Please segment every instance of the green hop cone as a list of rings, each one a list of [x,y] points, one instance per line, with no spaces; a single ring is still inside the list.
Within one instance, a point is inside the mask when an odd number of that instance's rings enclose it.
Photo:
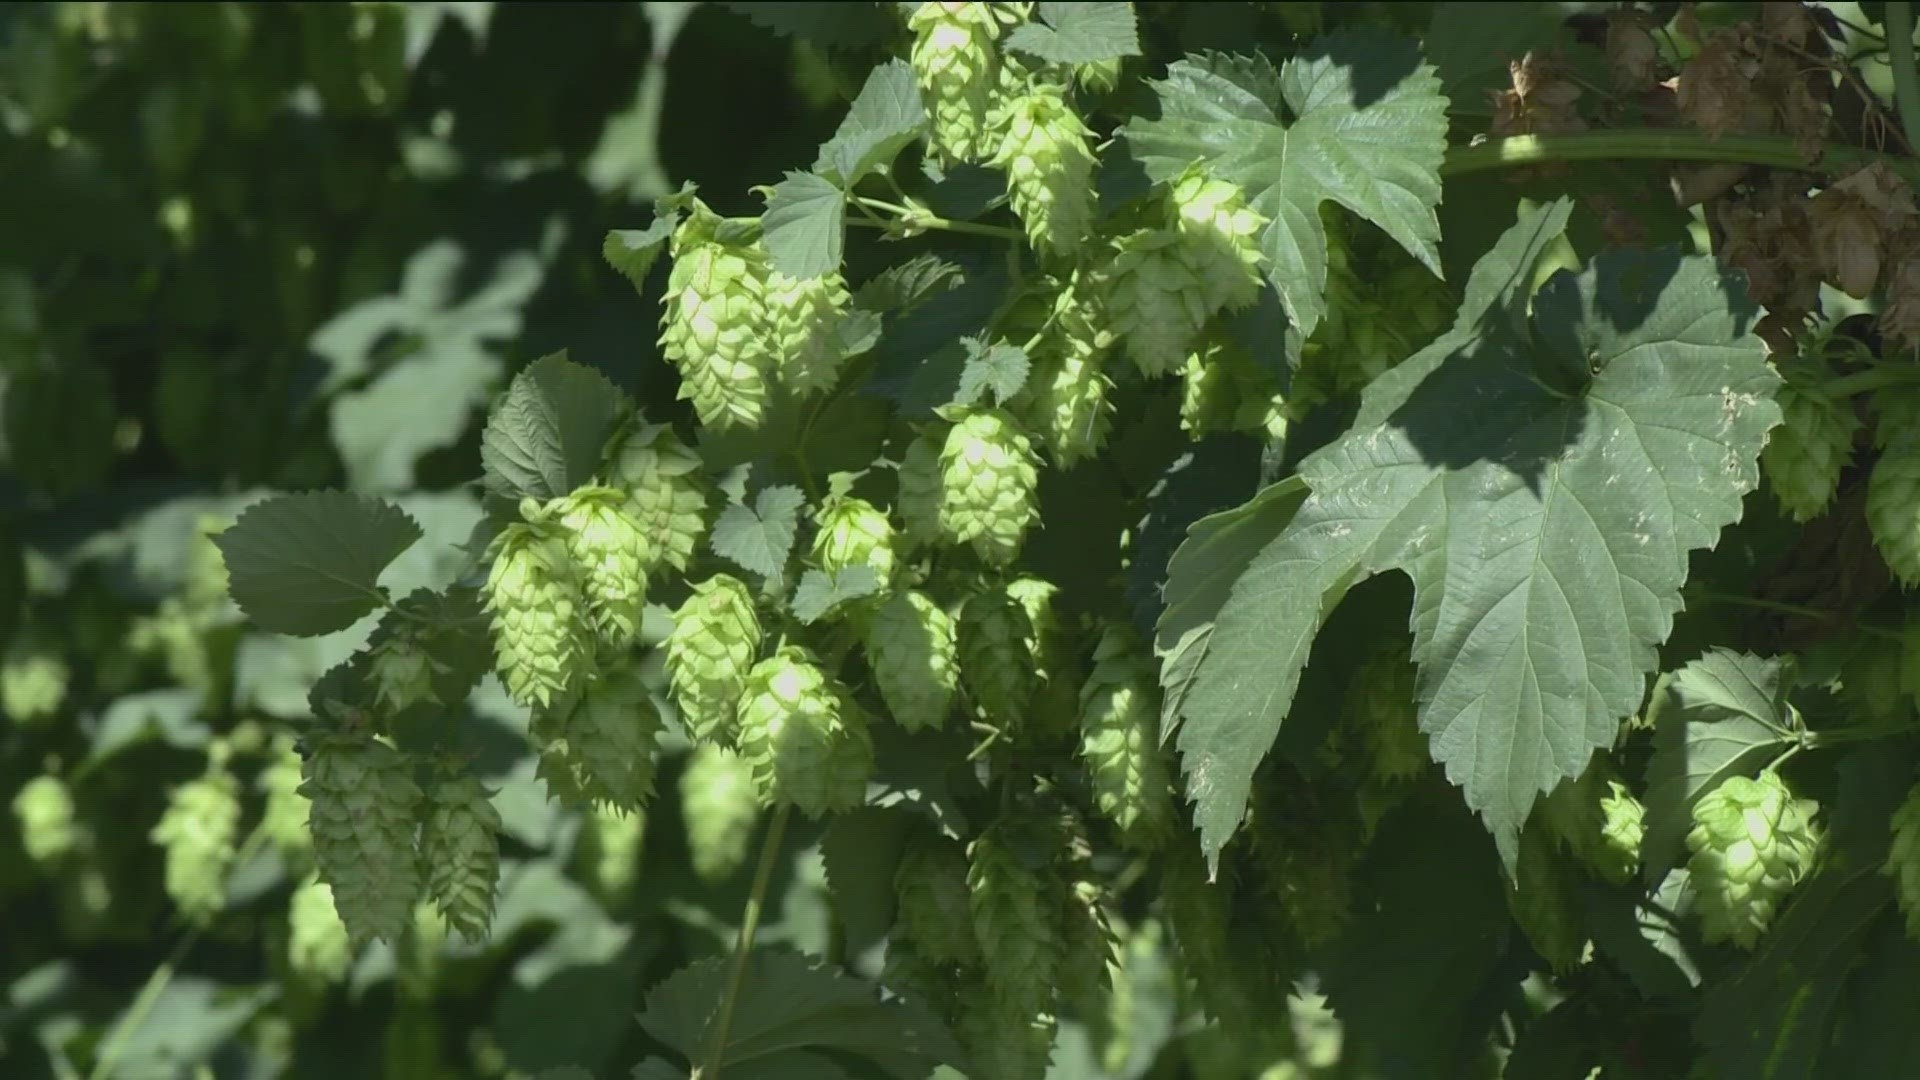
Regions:
[[[636,811],[651,799],[654,789],[657,745],[664,723],[637,671],[624,667],[607,671],[588,685],[558,725],[542,726],[550,745],[557,739],[564,741],[564,750],[556,749],[551,767],[543,761],[543,776],[564,761],[568,775],[558,778],[556,786],[565,792],[576,792],[594,804]]]
[[[813,279],[796,279],[774,270],[769,276],[766,297],[774,360],[782,382],[801,397],[828,391],[837,381],[845,355],[840,338],[840,329],[850,298],[843,276],[836,271]]]
[[[1142,374],[1151,378],[1179,371],[1196,344],[1210,312],[1205,284],[1179,231],[1147,227],[1122,236],[1115,244],[1113,258],[1104,271],[1105,309],[1111,313],[1111,329]]]
[[[59,654],[42,642],[20,634],[10,645],[0,665],[0,711],[17,724],[25,725],[55,715],[65,700],[70,677],[69,667]]]
[[[941,1017],[951,1017],[959,1014],[960,992],[971,980],[964,978],[956,965],[928,960],[914,949],[910,940],[896,938],[889,941],[879,980],[890,992]],[[970,927],[963,921],[960,932],[970,935]]]
[[[1117,627],[1108,630],[1096,649],[1093,672],[1081,691],[1079,754],[1089,770],[1097,808],[1118,826],[1124,839],[1131,845],[1151,850],[1170,834],[1175,818],[1167,764],[1158,739],[1161,703],[1156,670],[1130,634]]]
[[[1353,868],[1365,848],[1364,819],[1353,799],[1345,795],[1331,799],[1311,782],[1263,784],[1251,806],[1248,821],[1252,854],[1264,895],[1271,898],[1302,943],[1312,950],[1333,942],[1352,914]]]
[[[1644,809],[1631,792],[1614,778],[1606,757],[1598,757],[1580,776],[1561,781],[1540,804],[1540,817],[1560,848],[1569,851],[1603,880],[1622,885],[1631,879],[1638,868]]]
[[[1608,793],[1601,801],[1603,819],[1599,843],[1590,862],[1603,879],[1617,885],[1627,884],[1639,869],[1644,831],[1644,806],[1623,783],[1609,780]]]
[[[1910,939],[1920,942],[1920,784],[1915,784],[1891,819],[1892,842],[1882,872],[1893,880],[1899,906],[1906,918],[1907,932]]]
[[[493,635],[497,666],[509,693],[516,702],[531,707],[544,707],[567,692],[577,677],[592,666],[592,641],[584,626],[585,612],[580,585],[565,539],[543,527],[517,523],[509,526],[492,545],[492,565],[485,588],[486,605],[493,615]]]
[[[972,967],[980,964],[980,953],[971,922],[967,855],[960,842],[928,831],[914,836],[907,844],[893,878],[897,902],[897,929],[917,955],[936,964]]]
[[[175,787],[169,797],[169,806],[150,833],[150,839],[165,851],[165,888],[181,913],[193,922],[204,922],[220,912],[226,904],[226,877],[233,861],[241,812],[238,781],[222,769]]]
[[[303,979],[321,985],[337,983],[345,978],[352,964],[354,952],[348,932],[336,909],[331,887],[316,876],[311,875],[291,894],[288,913],[287,959],[290,970]]]
[[[1209,882],[1206,867],[1195,845],[1187,844],[1170,848],[1171,859],[1163,872],[1160,894],[1161,911],[1173,936],[1181,964],[1192,979],[1201,1005],[1210,1017],[1232,1030],[1251,1031],[1261,1013],[1260,1006],[1249,998],[1235,953],[1230,923],[1229,892],[1223,883]]]
[[[1055,609],[1059,587],[1042,578],[1026,574],[1007,583],[1006,594],[1026,615],[1025,645],[1035,687],[1028,708],[1034,731],[1052,736],[1075,737],[1079,731],[1080,691],[1086,680],[1078,655],[1078,648]]]
[[[928,436],[922,436],[913,440],[904,451],[898,472],[896,508],[901,517],[903,527],[900,534],[904,553],[911,553],[936,543],[941,535],[940,515],[944,494],[941,461],[942,441]]]
[[[1920,585],[1920,428],[1892,437],[1875,464],[1869,480],[1865,512],[1874,541],[1887,565],[1905,586]]]
[[[629,895],[638,878],[645,845],[646,812],[641,810],[630,811],[608,805],[602,805],[595,808],[588,822],[587,843],[584,847],[590,879],[604,898],[620,898]]]
[[[1347,688],[1347,722],[1362,736],[1368,749],[1371,775],[1388,783],[1406,780],[1425,771],[1430,761],[1427,737],[1417,728],[1416,667],[1405,656],[1395,653],[1371,658],[1357,668]]]
[[[844,495],[831,495],[823,500],[815,516],[818,528],[812,548],[812,558],[824,572],[836,574],[854,566],[869,566],[883,587],[891,578],[895,567],[895,531],[887,515],[865,500]]]
[[[761,809],[750,766],[742,758],[728,750],[708,744],[695,745],[679,781],[682,815],[687,831],[687,841],[695,873],[704,883],[719,883],[733,876],[745,865]]]
[[[971,545],[983,560],[995,565],[1007,565],[1018,555],[1026,534],[1038,515],[1038,460],[1029,437],[1009,414],[996,408],[967,412],[950,430],[941,451],[942,500],[939,515],[941,533],[952,545]]]
[[[1215,434],[1244,431],[1258,433],[1277,439],[1285,436],[1287,428],[1286,400],[1273,376],[1259,366],[1242,348],[1218,335],[1211,335],[1187,359],[1182,369],[1181,425],[1195,439]]]
[[[256,787],[266,797],[260,828],[268,839],[286,856],[303,859],[311,852],[312,842],[309,828],[310,802],[300,791],[302,780],[302,760],[291,737],[283,735],[275,739],[269,762],[260,772],[256,780]]]
[[[1096,453],[1106,442],[1115,408],[1110,398],[1113,382],[1103,371],[1109,338],[1101,326],[1105,320],[1089,278],[1076,272],[1068,287],[1059,291],[1054,302],[1053,318],[1033,351],[1031,375],[1010,408],[1044,444],[1056,465],[1064,470]]]
[[[1114,986],[1114,971],[1119,962],[1119,941],[1112,927],[1105,891],[1098,882],[1082,877],[1062,894],[1062,936],[1065,960],[1059,983],[1059,992],[1062,1003],[1083,1018],[1096,1018],[1104,1015],[1106,1001]]]
[[[745,584],[728,574],[717,574],[696,586],[675,615],[674,627],[666,642],[666,666],[683,725],[695,740],[729,745],[734,741],[741,692],[762,640],[762,630],[750,590]]]
[[[698,455],[682,443],[666,425],[641,424],[621,442],[609,468],[612,483],[628,493],[626,509],[635,524],[639,558],[644,572],[650,574],[662,567],[684,573],[707,526],[708,490]]]
[[[1783,779],[1770,771],[1755,779],[1733,776],[1701,797],[1692,808],[1693,826],[1686,839],[1692,855],[1688,864],[1707,941],[1727,941],[1751,950],[1771,922],[1786,895],[1811,868],[1820,846],[1820,833],[1812,820],[1819,807],[1813,800],[1795,798]]]
[[[31,860],[42,865],[53,863],[73,853],[80,846],[75,803],[67,785],[57,777],[43,774],[34,777],[21,786],[11,801],[11,809],[17,822],[23,847]]]
[[[1035,635],[1027,610],[1002,587],[988,586],[968,597],[960,613],[957,634],[961,680],[974,704],[996,723],[1017,728],[1024,719],[1037,682],[1030,645]]]
[[[1033,1017],[1054,1012],[1057,980],[1064,965],[1059,903],[1062,885],[1048,869],[1028,864],[1027,855],[1054,850],[1021,821],[1005,818],[973,841],[968,850],[968,882],[972,928],[983,960],[988,987],[998,1006],[1017,1016]]]
[[[310,826],[319,875],[334,889],[334,901],[355,945],[375,938],[396,943],[407,928],[424,885],[417,841],[419,816],[424,796],[412,778],[410,760],[393,748],[368,738],[330,738],[317,742],[306,761],[301,791],[311,802]]]
[[[1094,206],[1092,177],[1096,159],[1090,145],[1094,135],[1073,108],[1063,87],[1041,82],[1010,99],[995,114],[993,125],[999,146],[990,163],[1007,172],[1010,202],[1036,252],[1072,257],[1092,229]]]
[[[1544,827],[1523,830],[1513,885],[1506,890],[1509,910],[1530,943],[1556,975],[1565,975],[1581,963],[1588,942],[1581,918],[1577,877],[1556,850],[1552,836]]]
[[[386,639],[373,649],[369,675],[379,703],[397,714],[416,705],[438,701],[433,683],[435,676],[445,670],[428,653],[414,633],[404,630]]]
[[[484,940],[491,921],[499,872],[499,836],[502,820],[478,780],[463,776],[441,779],[429,793],[429,809],[421,834],[421,849],[428,876],[427,890],[449,927],[471,941]]]
[[[865,631],[865,651],[880,692],[895,722],[910,731],[942,727],[950,710],[959,679],[956,621],[924,592],[906,590],[892,594],[875,612]]]
[[[1805,522],[1821,514],[1833,499],[1842,472],[1851,457],[1853,440],[1861,425],[1845,401],[1836,402],[1817,392],[1790,385],[1781,388],[1778,397],[1785,423],[1773,430],[1761,457],[1762,468],[1780,504],[1795,521]]]
[[[747,678],[739,709],[739,747],[765,803],[788,803],[814,819],[832,811],[849,809],[864,803],[866,781],[873,769],[873,751],[865,718],[843,687],[830,680],[811,653],[798,646],[785,646],[753,667]]]
[[[691,400],[702,424],[716,429],[760,427],[766,411],[768,395],[767,370],[773,359],[768,351],[767,266],[763,252],[731,235],[726,223],[697,203],[676,230],[672,243],[672,267],[663,304],[661,347],[665,357],[679,369],[682,381],[679,397]]]
[[[1259,296],[1262,258],[1258,241],[1269,220],[1247,204],[1244,191],[1234,184],[1209,177],[1196,165],[1173,183],[1170,192],[1170,226],[1181,238],[1188,262],[1199,278],[1199,291],[1207,314],[1246,307]]]
[[[615,487],[586,486],[554,501],[549,511],[565,537],[567,549],[576,570],[592,624],[605,640],[617,646],[629,645],[638,636],[646,594],[650,541],[640,520],[631,512],[627,492]]]
[[[915,36],[910,52],[910,63],[931,115],[932,145],[948,161],[979,161],[987,156],[988,121],[1000,72],[996,44],[1005,15],[995,10],[1009,6],[991,3],[935,2],[921,4],[908,19],[908,26]]]

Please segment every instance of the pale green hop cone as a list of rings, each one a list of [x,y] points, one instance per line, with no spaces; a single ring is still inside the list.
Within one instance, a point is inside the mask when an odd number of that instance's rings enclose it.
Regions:
[[[610,464],[611,483],[628,493],[627,510],[635,522],[640,545],[638,551],[643,570],[650,575],[662,567],[684,573],[701,538],[706,534],[709,493],[700,457],[676,437],[668,426],[642,423],[622,441]]]
[[[427,868],[427,890],[449,927],[472,942],[486,938],[492,917],[499,874],[499,835],[503,823],[479,780],[465,776],[439,780],[429,795],[429,808],[421,836],[422,858]]]
[[[999,71],[997,39],[1003,23],[1011,20],[999,10],[1010,5],[992,3],[936,2],[919,4],[907,21],[915,36],[909,59],[931,118],[931,142],[940,155],[950,161],[978,161],[986,158],[989,112],[994,101]]]
[[[507,690],[516,702],[531,707],[544,707],[563,694],[592,666],[593,647],[580,583],[564,538],[544,526],[513,524],[492,545],[492,565],[485,588],[486,604],[491,613],[497,666]]]
[[[80,836],[75,805],[70,788],[56,776],[41,774],[24,783],[11,800],[11,809],[17,823],[22,844],[29,858],[40,864],[50,864],[67,856],[78,848]]]
[[[432,680],[444,670],[444,665],[436,663],[413,632],[404,629],[382,642],[372,653],[369,677],[375,688],[377,702],[396,713],[420,704],[438,702]]]
[[[1016,730],[1027,721],[1027,707],[1037,685],[1031,646],[1035,633],[1026,609],[1002,588],[990,584],[968,597],[958,619],[957,633],[961,681],[974,705],[996,724]]]
[[[1142,374],[1151,378],[1178,372],[1197,343],[1210,312],[1208,289],[1181,233],[1169,228],[1146,228],[1129,233],[1115,242],[1113,259],[1103,272],[1106,310],[1111,313],[1112,331]]]
[[[1188,264],[1195,270],[1206,313],[1240,309],[1253,303],[1259,292],[1263,259],[1258,242],[1269,220],[1247,204],[1244,191],[1234,184],[1210,178],[1197,165],[1173,183],[1170,191],[1171,227],[1181,236]]]
[[[1761,456],[1763,471],[1782,507],[1797,521],[1805,522],[1824,512],[1837,490],[1841,473],[1851,458],[1853,442],[1861,424],[1845,401],[1836,402],[1819,393],[1790,385],[1782,387],[1777,396],[1785,422],[1771,432]]]
[[[953,545],[971,545],[984,561],[1002,566],[1014,560],[1038,514],[1038,460],[1029,437],[1009,414],[996,408],[966,412],[949,432],[941,452],[942,500],[939,517],[942,535]]]
[[[354,953],[347,929],[336,911],[331,886],[311,874],[292,894],[289,901],[287,955],[289,969],[301,978],[318,985],[329,985],[342,981],[350,970]]]
[[[586,485],[555,501],[551,508],[552,517],[562,531],[586,601],[588,615],[596,631],[615,647],[629,645],[638,634],[646,596],[649,555],[652,543],[641,522],[631,511],[628,493],[616,487]]]
[[[368,738],[329,738],[317,740],[306,762],[301,793],[311,801],[310,824],[319,875],[332,886],[335,905],[356,946],[374,938],[398,943],[425,888],[418,844],[418,829],[424,796],[412,777],[410,760],[393,748]]]
[[[812,279],[796,279],[774,270],[769,276],[766,297],[775,367],[781,381],[797,395],[805,398],[831,389],[838,379],[845,357],[839,333],[850,298],[844,279],[837,271]]]
[[[1007,101],[993,118],[999,146],[990,163],[1007,173],[1010,202],[1035,250],[1052,255],[1073,256],[1091,231],[1094,217],[1093,172],[1096,160],[1090,145],[1094,135],[1073,108],[1063,88],[1042,81]]]
[[[165,890],[183,916],[194,922],[205,923],[226,906],[226,878],[234,859],[241,812],[238,781],[222,768],[173,788],[168,807],[149,835],[165,852]]]
[[[926,594],[913,589],[894,593],[875,612],[866,628],[865,653],[883,698],[894,721],[909,731],[943,727],[959,683],[957,622]]]
[[[1874,541],[1887,565],[1905,587],[1920,585],[1920,429],[1892,437],[1875,464],[1869,480],[1865,512]]]
[[[763,422],[768,399],[768,371],[774,358],[767,346],[769,322],[766,297],[768,268],[762,251],[729,235],[725,223],[702,205],[696,205],[677,228],[672,243],[672,267],[663,304],[661,345],[664,356],[679,369],[682,380],[679,396],[692,402],[702,424],[716,428],[757,428]]]
[[[865,566],[871,569],[882,588],[891,580],[895,566],[895,530],[887,515],[865,500],[845,495],[829,495],[824,499],[815,515],[817,530],[811,552],[814,562],[824,571],[834,575],[854,566]]]
[[[1708,941],[1727,941],[1750,950],[1769,926],[1787,896],[1811,868],[1820,846],[1820,832],[1812,820],[1819,807],[1813,800],[1796,798],[1779,775],[1768,771],[1756,779],[1733,776],[1700,798],[1693,807],[1693,826],[1687,837],[1690,870],[1704,933]]]
[[[912,554],[938,542],[941,537],[940,514],[944,495],[940,457],[944,439],[923,435],[914,439],[904,451],[897,475],[898,490],[895,503],[902,525],[899,535],[903,546],[903,554]]]
[[[1094,669],[1080,695],[1079,753],[1088,770],[1097,807],[1120,829],[1123,840],[1137,848],[1152,849],[1170,834],[1175,820],[1168,767],[1158,737],[1161,703],[1156,670],[1129,633],[1111,628],[1096,648]]]
[[[812,818],[862,805],[874,755],[865,717],[844,689],[822,672],[814,655],[799,646],[786,646],[753,667],[746,681],[739,706],[739,748],[750,767],[764,803],[790,804]]]
[[[678,785],[691,862],[699,879],[710,884],[725,881],[745,867],[761,808],[750,765],[737,754],[711,744],[697,744],[690,755]]]
[[[561,782],[596,805],[635,811],[643,807],[653,796],[657,749],[663,721],[638,673],[627,665],[604,672],[587,686],[554,733],[566,742],[563,756],[571,774]]]
[[[683,724],[694,740],[732,745],[737,729],[737,712],[743,687],[761,645],[762,630],[751,592],[745,584],[728,574],[717,574],[696,586],[675,615],[674,627],[666,642],[666,667]]]
[[[1057,983],[1065,962],[1059,903],[1065,887],[1050,870],[1028,864],[1022,853],[1047,849],[1040,843],[1021,843],[1019,823],[1002,820],[973,841],[968,849],[969,910],[990,993],[1000,1006],[1016,1014],[1031,1016],[1052,1012],[1056,1005]]]

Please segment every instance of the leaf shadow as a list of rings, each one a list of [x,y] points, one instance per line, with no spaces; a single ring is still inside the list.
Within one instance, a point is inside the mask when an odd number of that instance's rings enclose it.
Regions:
[[[1332,34],[1317,39],[1297,56],[1295,63],[1327,60],[1347,70],[1352,94],[1351,107],[1360,110],[1385,97],[1405,80],[1417,72],[1421,64],[1421,54],[1411,40],[1405,37],[1350,32]]]

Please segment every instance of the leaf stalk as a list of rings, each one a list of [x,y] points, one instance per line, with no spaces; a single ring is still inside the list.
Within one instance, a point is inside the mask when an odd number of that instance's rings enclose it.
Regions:
[[[705,1062],[694,1067],[689,1080],[718,1080],[724,1060],[726,1045],[737,1000],[743,987],[749,958],[770,885],[773,867],[777,861],[791,813],[790,804],[782,803],[775,810],[761,848],[751,889],[745,906],[728,977],[726,992],[721,1002]]]

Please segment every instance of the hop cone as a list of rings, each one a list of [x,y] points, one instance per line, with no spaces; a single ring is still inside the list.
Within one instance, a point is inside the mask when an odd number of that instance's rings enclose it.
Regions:
[[[561,766],[562,759],[570,775],[560,779],[560,788],[578,793],[594,804],[638,811],[653,795],[656,751],[663,722],[639,676],[628,668],[610,670],[589,684],[553,734],[565,741],[552,766],[543,766],[543,775]]]
[[[714,884],[725,880],[739,871],[746,862],[760,810],[750,766],[736,754],[710,744],[695,745],[679,782],[682,810],[693,867],[700,880]]]
[[[25,725],[56,714],[65,699],[70,675],[68,666],[58,654],[42,645],[29,643],[17,637],[0,664],[0,710],[17,724]]]
[[[1007,172],[1010,201],[1036,251],[1065,256],[1076,254],[1092,227],[1095,156],[1089,144],[1094,135],[1075,112],[1062,87],[1040,82],[1007,102],[994,118],[999,144],[991,163]]]
[[[986,588],[967,598],[957,625],[961,680],[975,705],[996,723],[1015,727],[1023,721],[1036,683],[1029,644],[1034,632],[1027,611],[1002,588]]]
[[[873,750],[863,716],[842,687],[831,681],[811,654],[798,646],[785,646],[753,667],[747,678],[739,709],[739,743],[742,757],[748,762],[763,799],[770,803],[790,803],[812,818],[863,804],[866,781],[873,768]]]
[[[1621,885],[1631,879],[1637,869],[1644,809],[1625,786],[1614,780],[1604,757],[1598,759],[1578,777],[1560,782],[1541,804],[1541,819],[1558,843],[1605,880]]]
[[[557,500],[551,511],[565,538],[567,551],[575,567],[593,627],[614,645],[629,645],[638,635],[647,588],[648,563],[652,543],[623,490],[611,487],[585,486]]]
[[[902,537],[907,551],[914,551],[935,543],[941,535],[940,516],[944,494],[941,461],[941,442],[923,435],[911,442],[904,453],[898,473],[898,488],[896,506],[903,523]]]
[[[1551,837],[1543,828],[1524,829],[1515,871],[1515,887],[1506,891],[1510,912],[1537,953],[1546,960],[1555,974],[1566,974],[1580,964],[1588,940],[1581,921],[1576,878],[1561,863]]]
[[[1356,670],[1346,692],[1350,723],[1360,732],[1369,750],[1371,775],[1386,781],[1399,781],[1423,773],[1430,762],[1427,739],[1417,726],[1416,668],[1406,657],[1395,654],[1371,658]]]
[[[691,400],[702,424],[715,428],[758,428],[764,417],[768,395],[766,372],[772,358],[767,351],[767,268],[764,256],[751,246],[719,238],[720,220],[703,206],[697,206],[677,228],[672,244],[673,261],[665,297],[661,343],[664,356],[678,367],[683,381],[678,396]]]
[[[486,936],[493,913],[499,870],[499,835],[502,820],[479,782],[469,776],[443,779],[430,792],[430,806],[421,835],[421,849],[428,876],[428,891],[448,926],[469,940],[478,942]]]
[[[645,842],[646,812],[637,810],[629,811],[606,805],[595,807],[589,822],[588,863],[592,879],[602,894],[609,897],[618,897],[627,895],[638,878]]]
[[[1903,432],[1891,440],[1874,466],[1869,482],[1865,512],[1875,542],[1889,568],[1908,588],[1920,583],[1920,431]]]
[[[1037,460],[1030,438],[1007,413],[999,410],[980,410],[969,413],[950,429],[940,455],[943,493],[939,516],[941,533],[955,545],[971,544],[984,561],[1002,566],[1017,557],[1026,533],[1038,515]]]
[[[1029,865],[1022,857],[1024,852],[1051,850],[1011,822],[1002,820],[973,841],[968,852],[968,883],[973,932],[984,964],[988,987],[997,1006],[1018,1017],[1033,1017],[1052,1012],[1064,957],[1059,916],[1060,883],[1047,870]]]
[[[495,542],[493,560],[486,586],[486,603],[493,616],[493,632],[497,666],[514,701],[530,707],[544,707],[566,692],[573,680],[591,664],[592,642],[583,625],[585,615],[579,582],[564,538],[527,524],[510,525]]]
[[[1157,738],[1161,705],[1157,675],[1128,633],[1111,628],[1096,648],[1094,669],[1081,694],[1079,751],[1090,773],[1097,807],[1118,826],[1129,844],[1152,849],[1170,832],[1174,819],[1167,767]]]
[[[1007,1005],[988,986],[973,987],[961,995],[956,1033],[970,1056],[970,1076],[977,1075],[982,1080],[1028,1080],[1048,1074],[1058,1020],[1050,1011],[1029,1011]]]
[[[853,566],[863,565],[871,568],[882,586],[891,579],[895,565],[895,546],[894,529],[886,514],[865,500],[843,495],[825,498],[816,514],[817,531],[812,549],[813,558],[824,572],[837,573]]]
[[[1230,1030],[1254,1031],[1260,1007],[1249,999],[1233,948],[1227,888],[1208,880],[1206,869],[1193,845],[1176,845],[1163,875],[1161,893],[1162,912],[1171,931],[1183,966],[1191,976],[1205,1012]]]
[[[947,160],[976,161],[985,157],[988,119],[998,76],[996,42],[1001,22],[994,9],[1003,5],[985,3],[937,2],[921,4],[908,19],[908,26],[915,36],[909,60],[932,117],[932,144]]]
[[[894,877],[898,930],[917,955],[937,964],[971,967],[979,965],[980,953],[971,922],[967,855],[960,842],[929,832],[914,836],[905,848]]]
[[[396,713],[423,703],[437,701],[433,681],[439,667],[413,633],[402,631],[384,640],[373,650],[369,677],[376,690],[376,701]]]
[[[1059,292],[1053,307],[1053,318],[1033,356],[1033,369],[1013,407],[1018,417],[1047,447],[1056,465],[1064,469],[1095,453],[1106,441],[1115,407],[1109,399],[1113,383],[1102,371],[1108,342],[1106,332],[1099,327],[1105,321],[1088,280],[1077,274],[1068,288]]]
[[[685,728],[696,740],[729,744],[735,739],[736,717],[744,682],[758,652],[763,634],[748,586],[730,575],[717,574],[698,585],[676,613],[674,628],[666,642],[666,667]]]
[[[1252,304],[1259,294],[1261,255],[1258,241],[1269,220],[1246,204],[1245,193],[1236,185],[1208,177],[1195,166],[1175,182],[1171,188],[1172,227],[1181,238],[1187,254],[1186,260],[1199,278],[1199,291],[1207,313],[1238,309]]]
[[[11,808],[19,827],[23,847],[30,858],[40,864],[52,863],[72,853],[78,846],[79,834],[76,822],[76,807],[67,785],[57,777],[41,774],[27,781],[13,797]]]
[[[706,515],[708,492],[702,477],[700,457],[678,440],[665,425],[643,425],[623,441],[611,465],[612,483],[628,492],[627,511],[635,523],[639,557],[644,571],[649,574],[663,566],[684,573],[707,526]]]
[[[1104,1012],[1104,1004],[1114,985],[1113,971],[1118,965],[1119,942],[1107,914],[1105,893],[1099,883],[1082,877],[1063,892],[1062,937],[1064,948],[1064,965],[1059,982],[1059,994],[1062,1001],[1085,1018],[1100,1017]]]
[[[1708,941],[1729,941],[1743,948],[1752,948],[1769,925],[1785,896],[1810,869],[1819,847],[1819,834],[1812,820],[1819,806],[1811,800],[1795,798],[1779,775],[1765,772],[1758,780],[1732,776],[1698,800],[1692,810],[1693,826],[1686,839],[1692,856],[1688,864],[1697,894],[1704,932]]]
[[[1273,439],[1285,436],[1287,421],[1286,402],[1275,379],[1234,343],[1216,338],[1207,340],[1188,357],[1182,369],[1181,425],[1193,438],[1202,438],[1215,434],[1240,431],[1262,433]]]
[[[1851,457],[1852,443],[1861,423],[1844,402],[1835,402],[1821,394],[1788,385],[1778,393],[1785,422],[1773,431],[1761,457],[1762,466],[1780,504],[1797,521],[1805,522],[1821,514],[1834,497],[1842,471]]]
[[[895,721],[910,731],[943,726],[958,685],[957,628],[955,620],[926,594],[910,589],[893,594],[874,614],[866,629],[865,650],[882,697]]]
[[[1893,879],[1899,905],[1906,917],[1908,936],[1920,941],[1920,784],[1915,784],[1891,819],[1892,843],[1882,872]]]
[[[1125,352],[1149,379],[1181,370],[1211,310],[1206,286],[1180,233],[1174,230],[1148,228],[1130,233],[1116,241],[1114,257],[1105,274],[1106,287],[1105,308],[1111,315],[1113,333],[1123,342]]]
[[[1079,732],[1080,690],[1086,681],[1069,634],[1056,612],[1055,601],[1060,588],[1045,579],[1029,575],[1016,578],[1006,584],[1005,593],[1025,613],[1027,629],[1025,643],[1035,686],[1028,710],[1035,731],[1061,736],[1073,736]]]
[[[257,777],[256,785],[266,798],[260,828],[284,855],[304,857],[311,850],[312,842],[309,830],[310,803],[299,790],[302,782],[302,762],[290,739],[284,736],[276,739],[271,760]]]
[[[1329,799],[1310,783],[1262,784],[1249,810],[1251,849],[1264,893],[1277,903],[1300,940],[1310,948],[1317,948],[1334,939],[1352,914],[1353,868],[1365,845],[1363,816],[1350,798]]]
[[[1599,843],[1588,861],[1602,878],[1616,885],[1624,884],[1631,880],[1639,868],[1644,830],[1644,806],[1625,785],[1617,781],[1608,781],[1608,793],[1601,801],[1603,820]]]
[[[149,835],[165,851],[165,886],[168,894],[183,915],[194,922],[205,922],[226,906],[226,876],[233,860],[241,810],[237,779],[224,771],[217,771],[180,785],[171,792],[168,807]]]
[[[801,397],[833,388],[845,357],[838,333],[850,298],[843,276],[835,272],[813,279],[795,279],[774,270],[767,281],[766,299],[774,356],[781,380]]]
[[[309,876],[293,893],[289,901],[287,955],[289,967],[296,975],[317,984],[336,983],[344,979],[352,964],[353,950],[347,929],[336,910],[331,887],[316,876]]]
[[[356,945],[374,938],[397,942],[407,926],[423,886],[416,832],[423,794],[412,778],[409,760],[393,748],[371,740],[330,739],[316,744],[306,762],[301,792],[311,801],[310,825],[319,875],[333,887],[335,904]]]

